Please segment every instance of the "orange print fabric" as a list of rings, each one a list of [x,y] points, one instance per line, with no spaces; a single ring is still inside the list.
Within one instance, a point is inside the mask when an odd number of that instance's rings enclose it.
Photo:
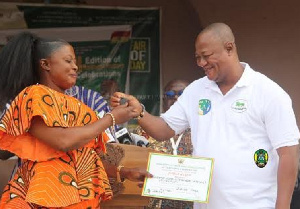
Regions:
[[[104,132],[81,148],[67,152],[58,151],[54,149],[28,133],[32,118],[38,116],[42,118],[47,126],[54,127],[66,127],[83,126],[98,120],[97,115],[88,107],[76,99],[60,93],[42,85],[34,85],[23,90],[13,101],[0,122],[0,148],[14,153],[21,159],[21,163],[12,179],[5,188],[1,199],[0,208],[95,208],[99,208],[100,200],[106,200],[111,199],[112,194],[107,176],[102,163],[96,151],[101,150],[105,151],[105,144],[108,138]]]

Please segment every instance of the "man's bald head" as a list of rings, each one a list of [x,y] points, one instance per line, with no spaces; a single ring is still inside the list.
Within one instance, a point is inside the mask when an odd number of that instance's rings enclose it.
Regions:
[[[233,75],[240,75],[243,71],[239,60],[235,43],[235,39],[232,31],[229,26],[223,23],[213,23],[200,32],[196,40],[195,45],[195,53],[196,61],[198,66],[203,68],[205,73],[208,77],[208,79],[212,80],[219,84],[222,83],[230,83],[231,80],[235,80]]]
[[[223,23],[213,23],[205,28],[199,33],[198,38],[206,35],[213,36],[212,38],[217,39],[223,43],[223,44],[229,42],[234,43],[235,41],[235,39],[232,31],[230,27],[227,25]]]

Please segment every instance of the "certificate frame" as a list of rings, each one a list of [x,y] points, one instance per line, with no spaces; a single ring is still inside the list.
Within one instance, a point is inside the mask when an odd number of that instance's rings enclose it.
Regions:
[[[149,153],[147,168],[147,171],[154,175],[152,178],[145,178],[144,185],[142,191],[142,196],[147,196],[157,198],[171,199],[174,200],[190,201],[202,203],[209,203],[209,196],[211,185],[214,162],[214,158],[196,157],[155,153]]]

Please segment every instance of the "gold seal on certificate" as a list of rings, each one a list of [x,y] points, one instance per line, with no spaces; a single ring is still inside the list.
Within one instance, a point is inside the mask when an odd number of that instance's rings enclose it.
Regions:
[[[179,156],[156,153],[150,153],[149,156],[147,169],[153,176],[153,178],[146,178],[142,192],[142,196],[146,196],[178,200],[191,201],[206,203],[208,202],[214,161],[212,158],[193,157],[185,156]]]

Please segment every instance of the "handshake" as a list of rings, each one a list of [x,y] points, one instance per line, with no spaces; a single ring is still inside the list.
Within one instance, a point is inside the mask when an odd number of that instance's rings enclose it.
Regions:
[[[120,92],[115,92],[110,98],[110,105],[112,109],[113,110],[119,106],[121,105],[124,107],[128,107],[131,113],[130,115],[131,117],[130,119],[134,118],[135,119],[142,119],[145,113],[145,109],[144,105],[139,102],[134,96],[130,95]],[[127,110],[128,112],[128,109]],[[123,118],[124,120],[124,117]]]
[[[127,103],[127,107],[131,108],[131,112],[129,113],[132,118],[132,113],[137,114],[139,114],[133,118],[138,119],[139,119],[143,117],[144,116],[145,108],[136,98],[131,95],[127,95],[123,93],[119,92],[115,92],[111,97],[110,100],[110,104],[113,109],[114,112],[116,107],[117,109],[119,105],[126,105]],[[148,140],[143,136],[137,134],[131,133],[128,132],[127,128],[122,128],[115,132],[115,141],[120,143],[123,144],[127,144],[136,145],[142,147],[147,147],[149,144]]]

